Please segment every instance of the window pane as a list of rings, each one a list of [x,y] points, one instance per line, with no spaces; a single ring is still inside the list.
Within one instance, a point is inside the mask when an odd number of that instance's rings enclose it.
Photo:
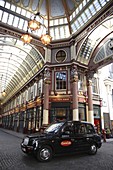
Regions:
[[[53,26],[53,20],[50,20],[50,26]]]
[[[14,5],[11,5],[11,10],[15,12],[16,8]]]
[[[17,7],[16,11],[19,15],[21,12],[21,8],[19,7]]]
[[[20,19],[18,28],[22,29],[23,28],[24,20],[22,19]]]
[[[56,90],[59,90],[66,89],[66,79],[67,79],[66,75],[67,77],[66,72],[56,72],[55,76],[56,74],[55,80],[56,78]]]
[[[8,23],[10,25],[12,25],[14,17],[12,14],[9,14]]]
[[[92,14],[94,15],[96,12],[96,11],[93,5],[90,5],[89,8]]]
[[[15,16],[13,24],[13,26],[18,27],[18,24],[19,18]]]
[[[3,10],[2,12],[0,9],[0,21],[2,18]]]
[[[99,0],[95,0],[94,3],[94,5],[97,10],[101,9],[101,7],[98,1]]]
[[[5,1],[1,0],[0,3],[0,5],[4,7],[5,3]]]
[[[6,2],[5,8],[10,9],[10,3]]]
[[[91,19],[91,14],[88,8],[87,10],[86,8],[85,12],[89,20],[90,17]]]
[[[60,37],[63,38],[64,38],[64,28],[62,27],[60,27]]]
[[[4,12],[3,15],[2,22],[7,23],[8,13]]]
[[[25,16],[26,14],[26,10],[22,9],[21,14],[21,15]]]

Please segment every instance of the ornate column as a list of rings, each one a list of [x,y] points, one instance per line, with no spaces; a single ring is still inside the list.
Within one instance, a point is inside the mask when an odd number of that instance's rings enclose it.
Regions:
[[[73,65],[71,69],[71,76],[72,90],[72,108],[73,116],[73,120],[79,120],[78,109],[78,79],[77,66]]]
[[[51,81],[50,76],[50,69],[49,68],[45,68],[44,75],[44,101],[43,116],[43,125],[47,125],[49,122],[49,89]]]
[[[87,83],[87,87],[88,101],[88,121],[92,123],[93,124],[94,124],[94,120],[93,109],[93,104],[92,91],[92,81],[93,73],[91,73],[93,72],[89,73],[86,75]]]

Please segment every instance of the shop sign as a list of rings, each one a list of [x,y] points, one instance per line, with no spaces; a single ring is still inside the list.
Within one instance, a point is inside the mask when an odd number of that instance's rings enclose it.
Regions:
[[[16,108],[15,111],[17,114],[19,112],[19,108]]]
[[[86,102],[86,101],[84,97],[78,97],[78,102],[82,102],[82,103]]]
[[[61,142],[61,146],[69,146],[73,143],[70,141],[66,140]]]
[[[70,101],[70,98],[52,98],[51,100],[55,102],[65,102]]]
[[[36,107],[36,102],[31,102],[27,104],[27,108],[31,108]]]

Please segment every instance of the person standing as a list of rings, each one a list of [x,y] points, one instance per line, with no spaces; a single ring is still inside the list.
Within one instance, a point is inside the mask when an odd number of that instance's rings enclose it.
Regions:
[[[106,130],[104,129],[102,129],[103,141],[104,142],[106,142]]]

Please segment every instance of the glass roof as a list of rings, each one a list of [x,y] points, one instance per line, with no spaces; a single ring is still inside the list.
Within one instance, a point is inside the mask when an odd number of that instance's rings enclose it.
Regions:
[[[78,60],[81,63],[88,65],[88,64],[90,60],[91,54],[96,47],[101,41],[103,39],[107,36],[111,34],[111,38],[113,38],[112,36],[113,28],[113,16],[111,16],[109,17],[94,30],[91,31],[84,41],[80,50],[77,55],[78,57],[77,61]],[[110,36],[109,37],[110,39]],[[102,44],[101,45],[102,47]]]
[[[13,37],[0,35],[0,92],[6,91],[6,93],[11,95],[13,94],[23,85],[36,73],[37,73],[39,69],[41,69],[44,63],[44,59],[43,57],[35,47],[29,44],[23,44],[22,41],[19,40]]]
[[[42,24],[42,29],[32,32],[28,31],[32,34],[34,34],[37,39],[39,39],[41,35],[46,32],[46,26],[52,38],[52,41],[69,38],[77,34],[80,30],[84,29],[89,22],[89,20],[93,19],[100,11],[105,6],[113,0],[36,0],[12,0],[14,1],[8,0],[0,0],[0,22],[1,26],[6,28],[12,29],[23,33],[27,32],[28,22],[33,16],[39,10],[42,17],[40,21]],[[33,45],[29,44],[23,44],[19,39],[12,37],[8,35],[0,35],[0,93],[5,89],[7,93],[6,100],[18,91],[20,87],[24,85],[33,75],[37,73],[38,70],[42,67],[45,62],[44,58],[40,53]],[[84,41],[82,45],[80,50],[77,55],[78,56],[77,60],[82,63],[88,65],[90,58],[90,56],[93,50],[102,38],[108,34],[112,31],[113,21],[112,17],[107,20],[101,25],[90,33]],[[103,36],[103,32],[107,32]]]
[[[52,40],[56,40],[70,37],[73,33],[74,34],[81,28],[87,24],[87,22],[99,12],[110,0],[74,0],[64,0],[66,1],[58,0],[48,0],[50,1],[44,0],[36,0],[38,1],[32,0],[22,0],[24,1],[18,0],[14,0],[10,2],[10,0],[0,0],[0,6],[1,4],[0,13],[0,21],[13,27],[17,28],[21,30],[27,31],[27,22],[33,15],[34,13],[36,15],[38,8],[43,19],[40,22],[45,25],[48,29],[52,38]],[[43,25],[41,29],[32,33],[39,37],[44,33],[46,32],[46,29]]]

